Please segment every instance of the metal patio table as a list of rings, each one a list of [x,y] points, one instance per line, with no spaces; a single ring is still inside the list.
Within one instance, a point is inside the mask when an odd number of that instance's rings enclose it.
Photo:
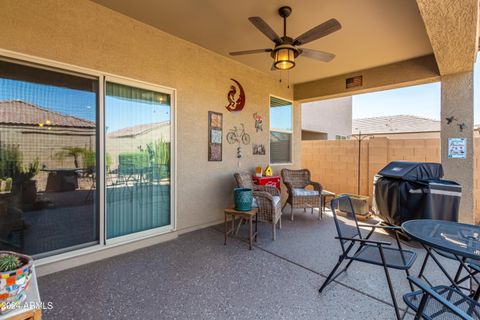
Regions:
[[[466,262],[471,262],[480,263],[480,227],[473,225],[441,220],[420,219],[407,221],[402,224],[402,230],[409,236],[420,243],[425,249],[427,253],[419,273],[418,278],[423,278],[428,282],[423,275],[428,259],[432,258],[455,288],[459,290],[462,289],[457,285],[468,278],[474,279],[480,285],[479,281],[472,276],[476,273],[470,269]],[[450,258],[458,260],[460,265],[454,278],[447,272],[438,259],[432,252],[439,249],[443,255],[449,255]],[[469,275],[463,279],[459,279],[462,269],[466,270]]]

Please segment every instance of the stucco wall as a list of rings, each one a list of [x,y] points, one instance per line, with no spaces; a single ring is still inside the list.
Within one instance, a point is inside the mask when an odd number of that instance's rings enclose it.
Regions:
[[[352,134],[352,96],[305,103],[302,104],[302,130],[318,132],[324,132],[328,134],[328,138],[326,139],[332,140],[336,138],[336,135],[348,136]]]
[[[441,159],[445,174],[445,178],[459,182],[462,186],[462,200],[460,208],[460,221],[466,223],[475,223],[472,213],[474,209],[474,195],[475,191],[474,176],[475,170],[474,147],[473,139],[474,135],[473,129],[474,125],[473,117],[474,107],[473,72],[465,72],[452,75],[442,76],[441,89],[441,119],[445,119],[452,116],[456,118],[456,123],[450,124],[446,121],[441,121]],[[466,138],[466,153],[464,159],[448,158],[448,138]],[[458,124],[463,124],[464,128],[460,129]]]
[[[176,131],[177,156],[177,228],[186,230],[215,222],[222,218],[223,208],[231,203],[234,171],[251,168],[257,165],[266,165],[268,161],[269,94],[291,100],[293,96],[292,89],[288,89],[276,79],[232,60],[170,35],[89,1],[83,0],[48,0],[38,1],[16,0],[2,0],[0,14],[0,48],[14,51],[156,84],[177,89]],[[266,156],[252,156],[252,145],[244,147],[244,157],[239,168],[236,156],[236,146],[224,142],[223,162],[207,162],[207,114],[209,110],[224,113],[224,132],[236,125],[244,123],[253,143],[264,143],[267,148]],[[246,106],[241,113],[230,113],[225,109],[227,93],[231,84],[230,77],[239,80],[246,92]],[[294,119],[295,125],[294,140],[294,162],[299,164],[300,150],[300,108],[295,104]],[[265,128],[262,133],[255,133],[253,115],[256,112],[263,116]]]
[[[356,94],[379,91],[439,81],[440,78],[434,55],[427,55],[429,56],[420,57],[386,65],[367,69],[322,79],[296,84],[294,86],[294,90],[295,100],[306,102],[307,101],[321,100],[340,97],[349,96]],[[363,76],[363,82],[361,86],[350,88],[346,88],[346,79],[357,76]]]

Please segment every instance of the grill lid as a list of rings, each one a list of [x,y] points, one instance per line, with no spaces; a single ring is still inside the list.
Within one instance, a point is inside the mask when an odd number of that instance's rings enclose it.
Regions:
[[[396,161],[391,162],[378,173],[384,177],[404,180],[415,181],[420,180],[441,179],[443,176],[443,169],[441,164],[437,163],[418,162]]]

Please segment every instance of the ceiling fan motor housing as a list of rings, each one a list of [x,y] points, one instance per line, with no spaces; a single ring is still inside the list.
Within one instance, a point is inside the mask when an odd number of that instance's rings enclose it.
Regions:
[[[286,18],[291,15],[292,9],[292,8],[288,6],[283,6],[279,8],[278,12],[281,17]]]

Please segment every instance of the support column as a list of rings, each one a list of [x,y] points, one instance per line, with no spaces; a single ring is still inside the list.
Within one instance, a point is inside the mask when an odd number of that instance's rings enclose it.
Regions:
[[[441,76],[441,160],[445,173],[445,179],[456,181],[462,185],[462,197],[460,205],[459,221],[465,223],[475,223],[474,192],[474,157],[473,128],[474,124],[473,119],[474,105],[473,96],[473,71]],[[449,138],[466,138],[467,143],[466,158],[462,159],[449,158],[448,153],[448,142]],[[449,125],[445,118],[454,117],[454,119]],[[463,132],[459,127],[464,124]]]

